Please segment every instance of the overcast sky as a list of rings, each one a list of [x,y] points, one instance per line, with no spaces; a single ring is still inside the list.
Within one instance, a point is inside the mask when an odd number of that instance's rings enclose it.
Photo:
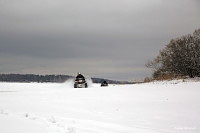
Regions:
[[[0,73],[22,73],[45,74],[67,74],[76,76],[77,72],[81,72],[89,77],[97,77],[121,80],[131,80],[145,77],[151,75],[151,71],[145,68],[145,64],[148,60],[152,60],[167,43],[173,38],[192,33],[195,29],[200,28],[200,0],[0,0]]]

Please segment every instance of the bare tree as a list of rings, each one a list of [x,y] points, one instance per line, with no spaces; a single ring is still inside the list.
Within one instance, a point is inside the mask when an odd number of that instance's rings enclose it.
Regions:
[[[169,75],[173,77],[180,76],[189,76],[191,77],[200,76],[200,29],[198,29],[191,35],[182,36],[182,37],[175,39],[171,40],[169,44],[163,49],[161,50],[159,54],[153,61],[149,62],[146,66],[151,68],[154,70],[153,77],[156,78],[164,76],[169,76]]]

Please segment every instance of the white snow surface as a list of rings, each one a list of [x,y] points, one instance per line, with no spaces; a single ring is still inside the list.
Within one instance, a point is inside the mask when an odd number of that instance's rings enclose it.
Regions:
[[[72,81],[60,84],[56,83],[0,83],[0,133],[200,133],[200,82],[176,80],[177,81],[161,82],[127,85],[109,85],[109,87],[102,87],[98,84],[90,84],[89,88],[73,88],[72,85],[73,85]]]

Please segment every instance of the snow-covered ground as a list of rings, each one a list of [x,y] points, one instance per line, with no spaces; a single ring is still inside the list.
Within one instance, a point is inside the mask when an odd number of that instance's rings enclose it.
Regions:
[[[75,89],[71,87],[73,83],[69,82],[60,84],[54,83],[0,83],[0,133],[200,133],[200,82],[192,82],[194,81],[184,82],[180,81],[147,83],[143,84],[125,85],[111,85],[108,87],[98,87],[101,85],[91,83],[89,88]]]

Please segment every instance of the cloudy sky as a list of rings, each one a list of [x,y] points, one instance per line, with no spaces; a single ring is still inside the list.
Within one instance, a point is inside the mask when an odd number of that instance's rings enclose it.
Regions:
[[[122,80],[131,80],[145,77],[151,75],[151,71],[145,68],[145,63],[149,60],[153,59],[164,46],[173,38],[192,33],[195,29],[200,28],[200,0],[0,0],[0,73],[22,73],[45,74],[63,74],[76,75],[78,71],[88,76]]]

